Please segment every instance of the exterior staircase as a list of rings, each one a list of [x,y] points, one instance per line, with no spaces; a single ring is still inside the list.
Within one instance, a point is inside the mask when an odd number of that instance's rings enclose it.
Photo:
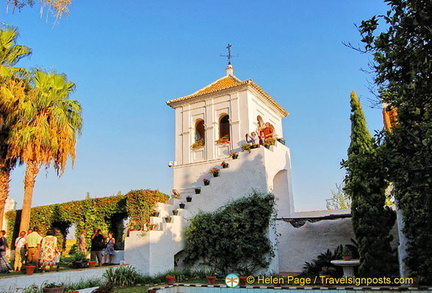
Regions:
[[[133,265],[142,273],[152,275],[174,269],[175,255],[184,248],[184,230],[195,215],[201,212],[212,212],[232,201],[248,195],[255,190],[262,192],[272,191],[272,186],[269,182],[268,165],[276,165],[275,169],[280,169],[280,159],[281,154],[289,155],[289,150],[283,145],[278,143],[268,149],[262,147],[248,151],[240,151],[238,159],[227,158],[204,163],[203,170],[209,170],[216,167],[220,169],[218,177],[203,171],[194,178],[189,185],[182,188],[176,188],[177,197],[173,197],[166,203],[158,203],[154,209],[160,213],[157,217],[150,217],[150,224],[155,226],[152,231],[149,224],[146,231],[131,231],[125,241],[125,263]],[[221,168],[222,160],[229,164],[229,168]],[[204,185],[203,178],[209,179],[210,185]],[[200,193],[196,193],[196,188],[200,189]],[[180,208],[180,204],[184,204],[184,208]],[[177,215],[173,215],[173,211],[177,211]],[[189,202],[187,198],[192,198]]]

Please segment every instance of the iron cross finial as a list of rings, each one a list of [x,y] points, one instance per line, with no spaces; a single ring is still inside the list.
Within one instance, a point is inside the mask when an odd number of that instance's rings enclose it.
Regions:
[[[232,46],[231,44],[228,44],[226,48],[227,48],[228,52],[228,54],[226,55],[222,55],[222,54],[219,56],[223,57],[227,57],[228,59],[228,65],[231,65],[231,58],[234,57],[238,57],[238,53],[237,56],[233,56],[231,53],[231,50],[230,50]]]

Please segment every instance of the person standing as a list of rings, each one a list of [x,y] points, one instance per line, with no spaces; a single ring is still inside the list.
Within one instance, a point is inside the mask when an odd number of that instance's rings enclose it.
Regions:
[[[259,134],[259,143],[260,145],[264,145],[265,139],[264,131],[261,130]]]
[[[249,135],[247,132],[245,136],[246,138],[246,142],[251,144],[253,146],[259,146],[260,140],[259,142],[259,138],[255,132],[252,132],[250,136]]]
[[[28,235],[26,240],[27,256],[27,261],[29,264],[36,265],[38,264],[41,242],[43,238],[40,234],[40,231],[38,227],[34,227],[33,232]]]
[[[79,239],[79,247],[80,251],[87,255],[87,251],[86,238],[87,230],[83,229],[85,230],[82,230]]]
[[[8,246],[8,244],[6,239],[4,236],[6,235],[6,231],[5,230],[1,230],[0,233],[0,272],[8,272],[12,269],[9,264],[6,258],[6,254]]]
[[[25,231],[21,231],[19,237],[16,238],[15,243],[14,263],[14,269],[16,272],[21,271],[22,266],[25,262],[26,246],[25,248],[26,238],[26,233]]]
[[[97,259],[100,267],[102,266],[102,250],[103,250],[105,246],[104,239],[102,232],[100,229],[94,228],[94,233],[91,237],[91,261],[95,261],[97,257]]]
[[[114,254],[115,256],[115,251],[114,247],[115,243],[115,239],[112,232],[110,232],[109,231],[108,236],[106,239],[106,246],[104,254],[104,263],[108,263],[108,257],[109,259],[109,264],[111,265],[113,260]]]
[[[41,255],[41,265],[42,269],[45,269],[48,265],[50,268],[51,272],[53,268],[56,263],[56,257],[58,252],[57,249],[57,239],[54,235],[53,231],[48,229],[47,233],[47,237],[46,235],[42,240],[41,247],[42,252]]]
[[[274,129],[270,123],[266,121],[265,126],[262,130],[264,133],[265,138],[272,138],[274,134]]]

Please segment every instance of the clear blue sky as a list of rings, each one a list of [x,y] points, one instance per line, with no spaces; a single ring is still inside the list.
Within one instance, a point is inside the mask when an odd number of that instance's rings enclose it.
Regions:
[[[341,160],[345,158],[350,136],[349,97],[351,91],[356,91],[362,102],[371,132],[382,128],[381,109],[371,109],[369,86],[372,76],[360,71],[367,68],[370,57],[343,46],[342,42],[360,43],[360,37],[354,24],[388,10],[382,0],[301,1],[281,0],[264,1],[164,0],[89,1],[73,0],[69,15],[53,26],[53,18],[39,12],[39,6],[13,13],[0,10],[0,21],[19,27],[20,37],[18,42],[33,49],[32,58],[21,60],[20,65],[28,68],[39,67],[67,74],[69,79],[76,83],[78,89],[70,98],[79,100],[83,107],[84,129],[77,146],[77,158],[73,169],[69,167],[59,180],[52,169],[40,171],[34,191],[34,206],[83,199],[88,191],[92,197],[108,196],[134,189],[159,189],[167,194],[172,187],[172,170],[167,167],[167,162],[174,159],[174,111],[164,103],[168,100],[190,94],[225,75],[226,59],[219,56],[226,53],[226,44],[232,44],[232,53],[240,56],[233,59],[234,74],[242,80],[251,78],[285,108],[290,114],[284,121],[284,135],[292,156],[294,201],[296,211],[325,209],[326,198],[330,198],[336,183],[341,183],[345,173],[340,167]],[[10,195],[22,206],[24,167],[18,167],[13,173]]]

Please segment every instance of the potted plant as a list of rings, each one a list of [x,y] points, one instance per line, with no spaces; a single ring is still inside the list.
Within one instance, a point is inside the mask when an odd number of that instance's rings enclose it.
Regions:
[[[267,148],[270,148],[271,145],[275,145],[276,139],[272,137],[267,137],[269,138],[266,138],[264,142],[264,146]]]
[[[245,276],[240,276],[239,279],[239,286],[246,286],[247,278],[249,277]]]
[[[166,218],[165,216],[165,222],[167,223],[171,223],[172,221],[172,217],[171,216],[167,216]]]
[[[350,250],[348,246],[344,246],[342,253],[342,259],[348,261],[346,260],[351,260],[352,256],[352,251]]]
[[[157,224],[148,224],[146,225],[148,230],[151,231],[151,230],[155,230],[157,226]]]
[[[151,214],[151,216],[155,217],[159,217],[160,213],[159,211],[153,211]]]
[[[201,188],[195,188],[195,194],[200,194],[201,190]]]
[[[87,259],[85,254],[81,251],[78,251],[72,254],[71,255],[72,266],[75,268],[84,268],[88,266],[88,259]]]
[[[185,203],[183,202],[182,201],[179,205],[180,210],[181,209],[184,209],[185,207]]]
[[[175,210],[172,210],[172,214],[175,216],[176,216],[180,213],[179,212],[177,209],[173,209]]]
[[[96,264],[96,261],[93,261],[91,260],[87,263],[89,264],[89,268],[95,268]]]
[[[191,202],[192,200],[192,198],[189,194],[186,198],[187,203],[188,202]]]
[[[207,186],[210,184],[210,180],[206,178],[204,178],[203,181],[204,185]]]
[[[175,281],[175,276],[166,276],[166,280],[168,285],[174,285]]]
[[[202,138],[196,141],[196,142],[192,144],[191,148],[194,150],[197,150],[203,148],[205,146],[205,142],[204,138]]]
[[[214,142],[217,144],[228,144],[230,143],[230,139],[228,134],[223,136]]]
[[[215,284],[216,276],[207,276],[206,278],[209,285],[213,285]]]
[[[238,153],[236,152],[230,152],[229,156],[233,159],[237,159],[238,157]]]
[[[59,284],[52,282],[54,283],[49,283],[45,284],[43,288],[42,289],[43,292],[56,293],[62,293],[64,290],[64,284],[60,283]]]
[[[228,168],[229,166],[229,164],[224,161],[221,163],[222,168]]]
[[[251,145],[249,144],[243,144],[241,147],[242,151],[248,151],[250,154],[251,150]]]
[[[208,172],[214,176],[212,177],[218,177],[219,175],[219,169],[217,168],[213,168]]]
[[[34,273],[36,266],[34,265],[29,264],[31,265],[26,265],[25,270],[27,275],[31,275]]]
[[[139,231],[141,228],[141,226],[138,220],[132,219],[130,219],[126,226],[127,226],[128,230],[128,234],[131,231]]]

